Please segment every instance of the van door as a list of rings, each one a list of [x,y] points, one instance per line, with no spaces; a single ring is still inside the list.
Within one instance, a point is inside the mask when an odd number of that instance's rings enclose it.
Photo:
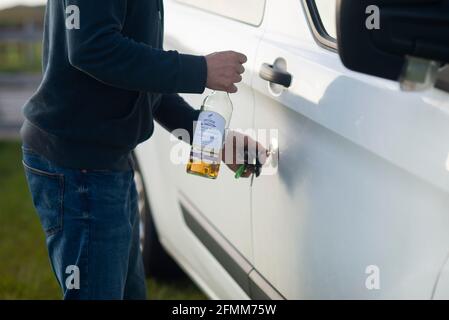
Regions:
[[[180,0],[166,2],[165,49],[175,49],[181,52],[203,55],[219,51],[230,50],[241,52],[247,55],[248,61],[245,66],[246,70],[242,83],[238,84],[239,92],[230,96],[234,107],[230,128],[252,128],[254,113],[254,97],[251,85],[255,65],[256,51],[262,35],[261,24],[265,7],[265,0],[239,1]],[[214,251],[209,232],[217,233],[225,240],[227,248],[231,247],[243,258],[245,266],[249,266],[253,259],[252,250],[250,187],[250,179],[235,180],[233,173],[223,164],[217,181],[186,174],[186,167],[190,146],[184,144],[182,153],[188,156],[183,159],[184,163],[175,165],[166,161],[160,161],[167,178],[176,187],[187,225],[207,248],[236,280],[247,282],[247,271],[233,273],[232,263],[226,265],[224,256],[230,252]],[[160,157],[168,158],[176,142],[171,142],[168,134],[157,138],[161,153]],[[204,99],[211,92],[207,90],[203,95],[182,95],[188,102],[199,109]]]
[[[396,82],[352,72],[343,66],[336,51],[335,36],[335,0],[277,0],[268,2],[265,20],[267,28],[256,57],[256,67],[265,71],[252,82],[255,92],[255,129],[278,129],[279,167],[275,174],[262,176],[254,181],[252,195],[254,264],[259,273],[288,299],[330,298],[430,298],[439,270],[447,257],[449,238],[449,94],[443,90],[434,88],[418,93],[402,92]],[[291,84],[284,80],[291,74]]]

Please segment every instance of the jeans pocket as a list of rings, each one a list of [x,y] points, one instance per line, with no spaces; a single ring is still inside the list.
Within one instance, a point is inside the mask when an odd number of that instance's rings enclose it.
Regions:
[[[61,174],[47,172],[39,169],[34,168],[24,162],[23,163],[27,179],[33,202],[39,216],[43,228],[47,236],[55,234],[62,230],[63,224],[63,207],[64,185],[64,176]]]

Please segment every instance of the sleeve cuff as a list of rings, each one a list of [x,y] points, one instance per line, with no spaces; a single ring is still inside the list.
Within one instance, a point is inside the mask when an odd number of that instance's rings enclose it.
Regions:
[[[184,54],[179,54],[180,64],[180,71],[177,86],[177,93],[186,93],[199,94],[203,93],[206,87],[207,77],[207,65],[205,57],[201,56],[188,55]]]

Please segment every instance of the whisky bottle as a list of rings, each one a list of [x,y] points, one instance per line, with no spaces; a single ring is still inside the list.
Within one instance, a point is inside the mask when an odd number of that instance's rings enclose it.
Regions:
[[[204,100],[194,134],[190,157],[187,167],[187,172],[191,174],[201,176],[206,178],[217,179],[221,162],[221,153],[227,128],[230,122],[233,110],[233,106],[228,93],[219,91],[215,91]]]

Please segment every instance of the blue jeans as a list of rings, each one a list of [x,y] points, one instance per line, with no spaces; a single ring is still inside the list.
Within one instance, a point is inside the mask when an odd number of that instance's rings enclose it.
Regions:
[[[146,299],[145,278],[139,240],[138,198],[134,180],[134,171],[119,172],[65,169],[57,166],[24,145],[23,150],[23,162],[28,183],[32,198],[46,236],[46,240],[52,268],[63,291],[64,299]]]

